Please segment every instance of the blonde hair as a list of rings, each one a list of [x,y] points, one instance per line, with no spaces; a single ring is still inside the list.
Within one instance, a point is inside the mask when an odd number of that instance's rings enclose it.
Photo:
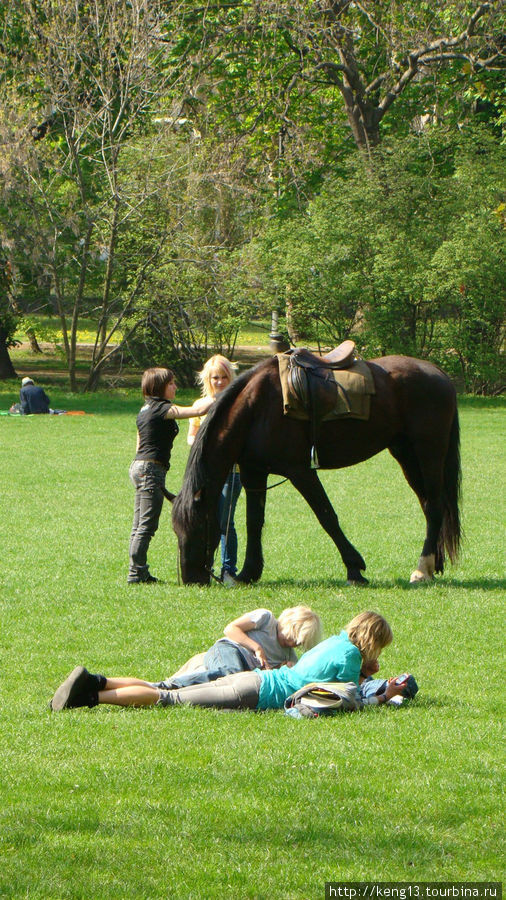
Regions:
[[[394,638],[389,624],[379,613],[368,611],[356,615],[345,628],[350,640],[359,650],[362,656],[363,662],[378,658],[382,649],[391,643]]]
[[[202,369],[197,375],[197,382],[201,387],[201,393],[203,397],[213,396],[210,380],[213,370],[218,369],[223,369],[229,377],[231,383],[235,377],[236,364],[231,362],[221,354],[216,354],[207,360]]]
[[[278,625],[286,638],[295,642],[296,646],[300,646],[306,651],[310,649],[320,642],[322,634],[321,622],[319,616],[306,606],[300,605],[295,607],[286,609],[282,611],[278,618]]]

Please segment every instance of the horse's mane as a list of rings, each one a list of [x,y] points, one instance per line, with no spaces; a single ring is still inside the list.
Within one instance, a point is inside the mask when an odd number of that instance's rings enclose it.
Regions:
[[[179,522],[184,529],[187,525],[191,515],[193,499],[198,491],[212,483],[215,478],[215,474],[209,463],[207,452],[207,446],[217,424],[222,418],[223,411],[229,409],[232,404],[260,367],[265,366],[266,360],[237,377],[223,392],[218,398],[199,429],[188,459],[181,489],[176,498],[173,505],[173,518]]]

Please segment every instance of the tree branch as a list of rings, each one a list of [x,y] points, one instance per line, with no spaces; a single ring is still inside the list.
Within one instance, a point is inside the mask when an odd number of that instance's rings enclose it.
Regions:
[[[453,38],[444,36],[411,52],[408,57],[408,65],[404,72],[378,105],[378,122],[396,99],[413,79],[419,70],[420,66],[429,61],[440,51],[444,53],[452,48],[457,47],[468,41],[474,33],[477,23],[493,6],[494,2],[487,2],[479,5],[469,19],[466,28]]]

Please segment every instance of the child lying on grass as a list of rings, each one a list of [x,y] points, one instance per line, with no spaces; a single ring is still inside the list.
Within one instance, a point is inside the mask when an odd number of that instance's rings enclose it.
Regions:
[[[205,707],[255,709],[283,709],[284,702],[291,694],[310,682],[354,682],[358,687],[361,674],[369,676],[372,662],[377,661],[382,649],[392,642],[392,631],[387,621],[377,613],[368,611],[357,615],[340,633],[323,641],[302,655],[293,667],[284,665],[277,669],[256,669],[228,675],[206,684],[197,684],[173,690],[169,690],[136,678],[108,678],[103,675],[93,675],[81,666],[76,668],[54,694],[50,706],[54,710],[107,704],[138,707],[155,705],[168,706],[185,704]],[[393,679],[387,683],[385,690],[377,696],[377,703],[385,703],[393,697],[402,695],[404,688]]]
[[[299,660],[293,648],[300,647],[306,652],[321,640],[321,625],[319,617],[308,607],[300,605],[284,610],[276,620],[271,611],[262,608],[251,611],[232,621],[224,629],[224,638],[218,639],[206,653],[193,658],[181,668],[184,674],[177,673],[165,681],[157,683],[153,686],[168,690],[209,682],[229,674],[250,670],[278,668],[283,665],[294,666]]]

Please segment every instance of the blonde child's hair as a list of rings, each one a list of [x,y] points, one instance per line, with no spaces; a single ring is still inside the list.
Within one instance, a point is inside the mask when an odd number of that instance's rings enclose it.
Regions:
[[[345,629],[351,642],[359,649],[364,663],[378,657],[382,649],[392,642],[393,636],[390,626],[383,616],[375,612],[367,611],[356,615],[348,624]]]
[[[296,646],[301,646],[305,652],[321,641],[322,633],[321,621],[318,615],[307,606],[300,605],[295,607],[286,609],[282,611],[278,618],[278,624],[285,636],[296,643]]]
[[[201,393],[203,397],[212,396],[212,392],[210,380],[212,371],[216,369],[223,369],[229,377],[231,383],[235,377],[236,364],[231,362],[221,354],[216,354],[207,360],[202,369],[197,375],[197,382],[201,388]]]

